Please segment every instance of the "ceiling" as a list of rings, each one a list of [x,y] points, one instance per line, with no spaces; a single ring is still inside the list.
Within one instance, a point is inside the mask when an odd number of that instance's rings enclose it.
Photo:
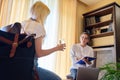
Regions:
[[[86,4],[87,5],[92,5],[102,0],[78,0]]]

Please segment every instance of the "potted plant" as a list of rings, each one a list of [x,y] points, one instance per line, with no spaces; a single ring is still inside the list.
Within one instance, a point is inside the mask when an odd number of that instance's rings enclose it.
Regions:
[[[100,80],[120,80],[120,63],[109,63],[107,64],[103,65],[105,66],[100,67],[100,71],[105,71],[105,73],[101,78]]]

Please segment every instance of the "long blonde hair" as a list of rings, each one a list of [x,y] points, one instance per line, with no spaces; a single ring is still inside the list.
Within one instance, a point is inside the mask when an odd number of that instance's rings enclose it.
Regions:
[[[31,8],[31,18],[36,20],[38,21],[43,25],[44,25],[44,21],[45,23],[46,18],[50,12],[49,8],[43,3],[41,1],[37,1]]]

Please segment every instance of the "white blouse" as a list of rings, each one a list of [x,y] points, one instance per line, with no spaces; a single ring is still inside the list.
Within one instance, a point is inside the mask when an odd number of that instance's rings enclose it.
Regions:
[[[94,56],[93,50],[92,47],[91,47],[87,45],[84,47],[83,47],[79,44],[74,44],[71,49],[70,53],[72,62],[72,64],[71,68],[74,69],[78,69],[80,67],[85,67],[85,65],[81,65],[76,62],[80,61],[76,58],[78,58],[80,59],[87,56],[92,57]],[[91,66],[89,65],[87,64],[87,66]]]
[[[44,37],[46,34],[44,27],[39,23],[30,19],[25,21],[24,21],[21,23],[22,27],[21,33],[25,33],[24,32],[28,34],[28,35],[31,34],[36,34],[35,38],[42,37],[40,36]]]

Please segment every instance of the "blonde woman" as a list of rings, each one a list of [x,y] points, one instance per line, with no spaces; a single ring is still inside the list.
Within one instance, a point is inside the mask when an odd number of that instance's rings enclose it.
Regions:
[[[50,54],[56,51],[62,51],[64,50],[66,45],[65,44],[61,44],[57,45],[54,47],[50,49],[45,49],[47,50],[42,49],[42,41],[46,34],[45,31],[44,27],[44,23],[46,19],[50,12],[49,8],[44,4],[40,1],[36,2],[31,8],[31,18],[27,20],[22,22],[22,30],[23,28],[22,32],[26,32],[27,34],[31,34],[35,33],[36,34],[35,39],[35,43],[36,57],[39,58]],[[35,66],[37,69],[37,71],[39,75],[40,80],[61,80],[61,78],[54,73],[47,70],[43,69],[39,67],[38,68],[36,64]],[[36,60],[35,62],[37,62]]]

